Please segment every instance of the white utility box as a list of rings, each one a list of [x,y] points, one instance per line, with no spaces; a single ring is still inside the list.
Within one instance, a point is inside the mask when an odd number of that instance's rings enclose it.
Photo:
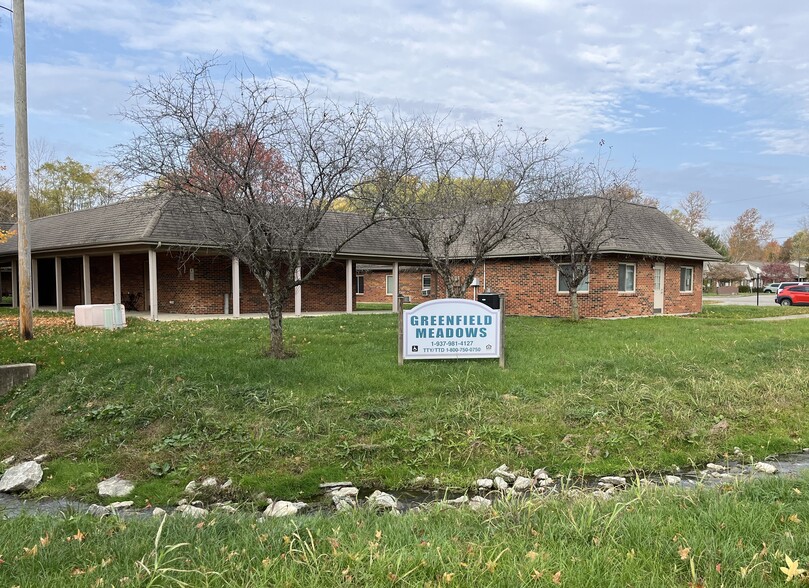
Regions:
[[[123,328],[126,324],[124,305],[118,304],[91,304],[89,305],[76,305],[74,311],[75,325],[80,326],[101,327],[109,329]]]

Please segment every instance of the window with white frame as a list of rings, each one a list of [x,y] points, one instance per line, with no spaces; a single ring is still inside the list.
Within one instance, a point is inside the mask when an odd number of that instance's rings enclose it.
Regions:
[[[624,293],[631,293],[635,291],[635,284],[636,264],[632,263],[619,263],[618,268],[618,291]]]
[[[393,280],[393,275],[392,274],[386,276],[386,295],[388,296],[392,296],[393,294],[394,287]]]
[[[557,271],[557,293],[565,293],[569,292],[568,283],[565,273],[570,274],[571,264],[564,264],[559,267]],[[580,283],[576,289],[577,293],[585,293],[589,292],[590,277],[588,273]],[[581,264],[579,267],[582,268]]]
[[[427,294],[428,296],[431,289],[431,274],[422,274],[422,280],[421,278],[422,286],[422,292]]]
[[[686,293],[687,292],[693,292],[693,267],[685,266],[680,267],[680,292]]]
[[[356,278],[356,286],[355,291],[357,295],[364,295],[364,276],[362,275],[357,275]]]

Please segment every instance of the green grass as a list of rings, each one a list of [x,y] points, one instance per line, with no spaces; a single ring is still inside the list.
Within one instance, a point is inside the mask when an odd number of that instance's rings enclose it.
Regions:
[[[796,307],[766,306],[720,305],[712,305],[705,306],[702,312],[695,316],[701,318],[745,319],[799,315],[804,315],[809,314],[809,306]]]
[[[520,586],[623,587],[745,586],[753,588],[784,585],[786,577],[780,570],[788,556],[805,568],[809,562],[809,477],[794,479],[769,479],[716,490],[631,489],[604,503],[588,498],[498,502],[490,512],[476,513],[466,509],[432,508],[400,516],[374,514],[363,509],[331,516],[316,515],[259,522],[252,516],[211,515],[203,522],[174,517],[159,519],[96,519],[85,516],[27,516],[0,522],[0,583],[4,586],[179,586],[178,580],[192,586],[239,587],[426,586],[505,587]],[[806,585],[806,574],[792,585]]]
[[[268,340],[268,324],[261,320],[154,323],[134,319],[123,331],[78,330],[67,316],[37,315],[35,340],[23,343],[16,338],[12,311],[0,311],[0,363],[35,361],[40,368],[35,379],[0,400],[0,456],[51,454],[46,480],[33,494],[92,496],[94,480],[120,472],[137,481],[135,502],[160,504],[178,497],[188,480],[205,475],[233,478],[241,497],[261,491],[279,499],[307,498],[318,492],[318,482],[345,478],[368,487],[406,488],[416,476],[439,477],[440,485],[465,487],[504,461],[514,468],[548,467],[551,471],[599,474],[641,470],[665,470],[716,459],[737,446],[756,458],[809,446],[809,413],[806,395],[809,319],[766,323],[737,320],[735,312],[710,307],[701,319],[670,317],[617,321],[570,321],[514,317],[507,320],[507,370],[488,360],[396,363],[396,316],[387,315],[341,315],[285,321],[286,341],[297,357],[279,362],[262,354]],[[725,432],[711,431],[723,419],[729,426]]]

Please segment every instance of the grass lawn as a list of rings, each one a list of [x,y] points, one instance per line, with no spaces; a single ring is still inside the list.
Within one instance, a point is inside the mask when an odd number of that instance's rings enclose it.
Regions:
[[[356,302],[356,310],[360,312],[363,311],[392,311],[392,303],[374,302]],[[411,309],[417,305],[414,303],[406,303],[402,305],[404,309]]]
[[[590,499],[554,499],[525,503],[501,501],[489,512],[434,508],[402,516],[378,515],[363,509],[331,516],[317,515],[257,522],[254,517],[213,514],[204,521],[167,517],[157,542],[160,519],[127,520],[81,516],[19,518],[0,522],[0,585],[36,586],[42,588],[117,586],[305,587],[362,586],[486,586],[655,587],[784,586],[787,557],[796,562],[795,570],[809,567],[809,477],[796,479],[770,479],[717,490],[631,489],[604,503]],[[807,585],[805,571],[791,585]]]
[[[809,403],[807,399],[809,320],[754,322],[737,319],[739,313],[785,310],[709,307],[701,318],[659,317],[635,320],[570,322],[563,320],[512,317],[507,320],[507,370],[499,370],[496,361],[432,361],[396,366],[396,317],[391,315],[344,315],[285,321],[286,341],[298,356],[284,361],[269,360],[261,353],[269,339],[265,320],[154,323],[134,320],[120,332],[75,329],[68,315],[36,315],[36,340],[23,343],[16,338],[13,311],[0,310],[0,363],[37,362],[37,378],[0,400],[0,456],[50,453],[49,470],[35,494],[92,496],[99,478],[120,472],[137,480],[135,503],[162,503],[179,496],[188,480],[203,475],[233,478],[239,493],[263,491],[274,498],[306,498],[316,493],[319,481],[346,479],[367,487],[407,488],[415,476],[438,477],[442,486],[466,486],[501,463],[528,469],[543,466],[555,473],[617,473],[637,469],[662,470],[717,459],[737,446],[757,458],[809,446]]]

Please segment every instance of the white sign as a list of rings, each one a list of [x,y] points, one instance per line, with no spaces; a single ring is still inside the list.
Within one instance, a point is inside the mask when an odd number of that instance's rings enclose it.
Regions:
[[[403,310],[403,359],[501,358],[501,312],[476,301],[461,299],[441,299],[423,303],[410,310]]]

